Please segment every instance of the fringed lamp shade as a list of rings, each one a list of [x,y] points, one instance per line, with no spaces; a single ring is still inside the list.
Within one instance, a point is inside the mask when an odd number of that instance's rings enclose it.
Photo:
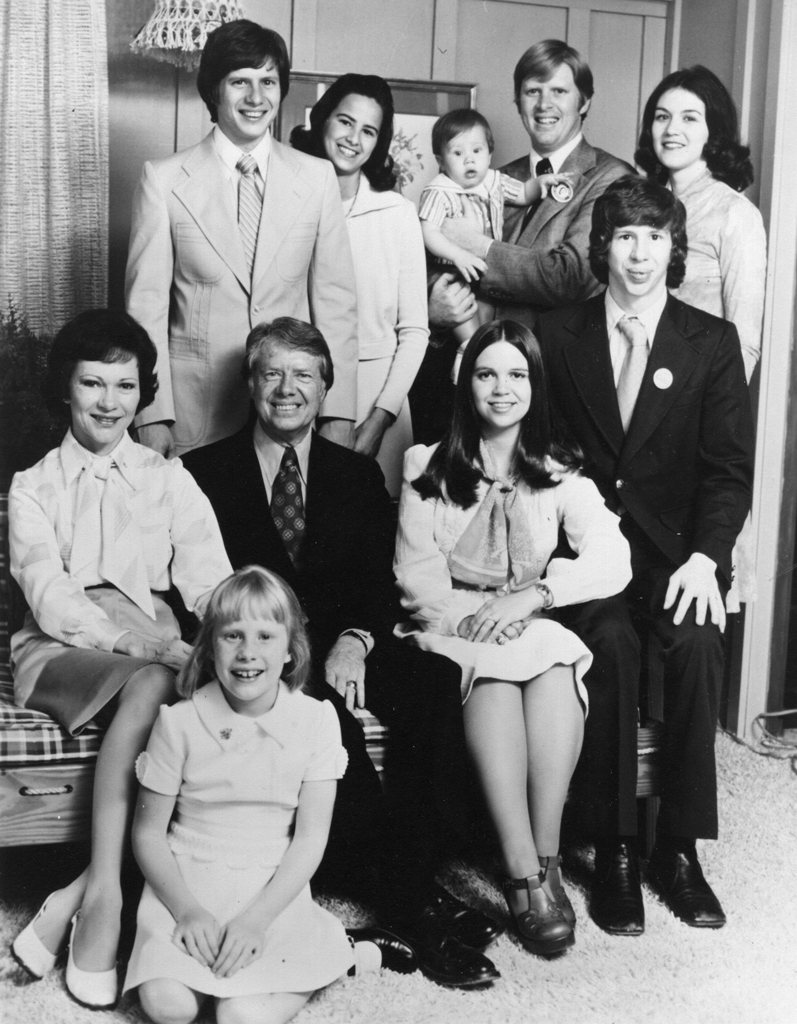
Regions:
[[[130,45],[133,51],[191,70],[198,66],[207,35],[222,24],[243,18],[240,3],[236,0],[157,0],[155,11]]]

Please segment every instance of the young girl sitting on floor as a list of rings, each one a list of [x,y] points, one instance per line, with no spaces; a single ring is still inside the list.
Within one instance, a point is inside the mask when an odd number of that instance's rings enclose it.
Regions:
[[[454,264],[467,282],[474,283],[487,269],[486,262],[443,236],[442,226],[447,217],[478,216],[482,233],[491,238],[502,240],[504,202],[517,206],[529,206],[546,197],[554,185],[559,184],[558,202],[565,202],[573,195],[568,181],[570,174],[545,174],[523,182],[490,168],[490,161],[494,148],[493,134],[485,117],[473,109],[464,108],[451,111],[438,119],[432,128],[432,147],[441,171],[421,193],[419,215],[426,248],[441,261]],[[495,314],[493,306],[479,299],[477,315],[453,329],[459,345],[452,375],[455,383],[464,348],[478,326],[492,320]],[[464,196],[470,201],[466,206]]]
[[[298,602],[281,577],[252,565],[236,572],[214,590],[193,653],[178,678],[178,689],[187,700],[161,710],[147,748],[135,765],[141,788],[133,831],[134,852],[147,881],[138,910],[136,938],[124,989],[138,987],[142,1006],[155,1024],[190,1024],[209,995],[215,997],[218,1023],[283,1024],[295,1015],[314,991],[345,974],[387,967],[405,972],[415,969],[413,951],[375,928],[347,934],[339,920],[312,900],[309,882],[324,854],[337,783],[347,764],[333,705],[303,695],[311,655]]]

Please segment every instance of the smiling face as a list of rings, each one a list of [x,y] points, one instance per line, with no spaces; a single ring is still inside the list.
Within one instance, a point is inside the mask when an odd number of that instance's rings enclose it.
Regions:
[[[706,166],[702,152],[709,138],[704,101],[684,88],[677,88],[665,92],[658,101],[651,128],[654,152],[661,163],[672,175],[691,170],[697,173]]]
[[[520,428],[520,423],[529,410],[531,402],[531,387],[527,360],[522,352],[509,342],[499,341],[487,347],[477,358],[474,366],[472,380],[472,391],[475,409],[481,420],[482,435],[488,439],[510,432],[518,435]]]
[[[456,135],[443,146],[439,159],[441,171],[463,188],[473,188],[483,181],[490,166],[491,155],[487,138],[484,129],[477,125]]]
[[[645,225],[620,227],[614,230],[607,257],[610,294],[625,312],[640,312],[651,306],[666,290],[666,278],[672,251],[672,240],[668,228],[656,228]]]
[[[269,61],[263,68],[242,68],[231,72],[220,81],[218,88],[217,121],[220,129],[231,142],[245,153],[254,149],[264,136],[278,111],[281,97],[279,77],[276,67]]]
[[[259,420],[265,432],[274,439],[283,443],[294,445],[305,436],[317,414],[327,392],[321,374],[321,358],[303,351],[292,349],[275,342],[264,344],[252,374],[249,387]]]
[[[279,683],[284,667],[290,659],[288,635],[285,625],[270,619],[254,618],[241,618],[216,630],[213,643],[215,671],[229,705],[236,713],[255,718],[271,710],[277,696]]]
[[[69,399],[72,433],[79,443],[94,454],[108,455],[117,445],[134,418],[141,396],[140,391],[138,361],[134,356],[123,362],[79,361],[74,368],[69,385]]]
[[[341,177],[357,174],[373,153],[378,140],[383,118],[382,108],[373,98],[352,93],[343,98],[324,124],[323,145],[325,154],[335,167],[336,174]]]
[[[582,101],[579,91],[575,83],[572,70],[567,64],[560,64],[548,81],[529,78],[522,83],[518,99],[518,109],[525,128],[530,137],[534,151],[541,156],[546,156],[554,152],[576,137],[581,130],[582,116],[589,110],[590,100]]]

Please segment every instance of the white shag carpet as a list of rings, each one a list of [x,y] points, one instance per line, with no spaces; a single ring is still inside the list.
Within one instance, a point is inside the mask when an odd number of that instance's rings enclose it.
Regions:
[[[728,916],[728,924],[719,931],[692,930],[681,923],[645,889],[647,932],[639,939],[610,938],[588,919],[584,892],[574,883],[567,884],[579,919],[576,946],[559,960],[545,961],[529,954],[509,935],[502,936],[488,952],[503,976],[491,989],[469,992],[439,988],[418,973],[405,977],[388,972],[357,979],[344,979],[318,994],[295,1019],[296,1024],[528,1024],[793,1024],[797,1019],[797,777],[791,762],[760,757],[721,734],[717,738],[721,834],[718,843],[699,843],[702,865]],[[97,1013],[79,1007],[65,995],[62,966],[42,982],[30,983],[8,954],[9,942],[38,906],[29,895],[24,904],[8,902],[0,906],[0,1018],[6,1024],[139,1024],[147,1020],[134,997],[127,996],[116,1011]],[[505,905],[493,878],[459,862],[451,866],[445,881],[457,894],[505,917]],[[346,904],[327,904],[349,924],[363,923],[360,909]],[[4,889],[13,893],[16,879],[6,877]],[[213,1022],[213,1010],[207,1010],[200,1021]]]

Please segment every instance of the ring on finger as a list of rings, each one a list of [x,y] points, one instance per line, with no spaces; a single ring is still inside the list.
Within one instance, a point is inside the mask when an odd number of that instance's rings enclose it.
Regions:
[[[347,690],[352,687],[356,687],[356,682],[353,680],[348,680],[345,685]]]
[[[509,638],[502,631],[496,638],[496,644],[502,645],[506,644]]]

